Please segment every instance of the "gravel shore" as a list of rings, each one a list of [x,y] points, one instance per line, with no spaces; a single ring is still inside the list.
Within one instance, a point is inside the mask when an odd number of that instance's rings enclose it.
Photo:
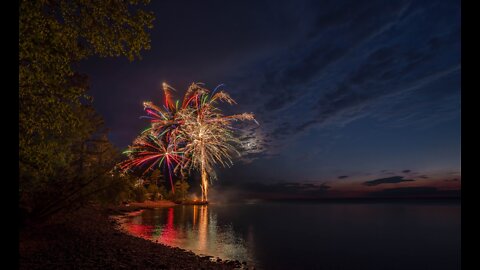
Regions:
[[[80,210],[61,220],[52,221],[42,225],[31,226],[21,230],[19,243],[20,253],[20,269],[164,269],[233,269],[243,266],[237,262],[228,261],[214,262],[205,257],[198,256],[191,252],[178,248],[169,247],[122,233],[118,229],[118,223],[109,216],[133,210],[139,206],[134,207],[111,209],[101,209],[97,207],[90,207]]]

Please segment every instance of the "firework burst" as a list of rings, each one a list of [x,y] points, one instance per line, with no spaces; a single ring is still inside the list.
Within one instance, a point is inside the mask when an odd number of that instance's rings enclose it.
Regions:
[[[176,91],[167,84],[163,82],[162,86],[165,98],[163,107],[159,107],[148,101],[143,103],[147,115],[140,118],[148,118],[151,122],[151,126],[142,132],[142,134],[134,140],[133,144],[124,152],[129,159],[119,164],[122,170],[130,170],[134,168],[139,168],[144,170],[142,175],[157,167],[162,167],[166,169],[170,182],[172,193],[174,193],[173,176],[181,166],[184,157],[178,148],[183,144],[181,138],[176,134],[180,123],[177,118],[177,113],[179,109],[178,102],[173,103],[171,95],[171,90]]]
[[[189,158],[184,162],[184,166],[190,169],[194,168],[199,170],[201,174],[202,201],[208,201],[208,192],[209,180],[216,178],[214,165],[219,164],[225,167],[233,166],[232,155],[236,154],[240,156],[235,146],[240,143],[233,130],[232,122],[244,120],[255,120],[253,114],[247,113],[224,116],[221,111],[215,104],[219,102],[225,102],[231,104],[237,104],[228,94],[222,91],[210,94],[208,90],[195,85],[194,86],[202,89],[191,96],[195,100],[183,109],[179,114],[183,121],[182,126],[180,130],[181,136],[187,142],[183,150],[185,156]]]
[[[128,170],[134,168],[139,168],[143,169],[143,175],[156,167],[164,167],[168,173],[173,194],[174,192],[173,178],[174,171],[176,171],[182,163],[183,156],[181,152],[176,151],[174,144],[167,144],[153,135],[151,134],[143,134],[135,139],[132,145],[124,153],[130,158],[119,165],[122,170]]]
[[[164,82],[163,89],[165,98],[163,107],[159,107],[150,102],[144,102],[144,108],[148,115],[143,117],[151,120],[151,127],[145,130],[134,142],[125,153],[129,156],[129,160],[123,162],[120,167],[125,170],[135,167],[147,166],[145,173],[155,167],[165,165],[168,170],[173,191],[172,175],[180,169],[182,173],[196,168],[201,174],[202,201],[207,201],[209,181],[216,178],[214,167],[217,163],[225,167],[233,166],[232,155],[240,155],[235,146],[240,143],[234,132],[232,124],[236,121],[253,120],[258,124],[251,113],[247,113],[225,116],[216,105],[220,102],[225,102],[231,105],[237,104],[225,91],[216,92],[221,85],[211,92],[197,83],[192,83],[185,93],[182,103],[180,105],[178,99],[174,104],[171,98],[171,90],[176,91]]]

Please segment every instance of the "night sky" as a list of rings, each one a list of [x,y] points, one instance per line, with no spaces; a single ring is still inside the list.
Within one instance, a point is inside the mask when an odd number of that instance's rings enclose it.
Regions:
[[[230,113],[253,112],[261,126],[246,125],[242,136],[249,153],[238,159],[233,167],[219,170],[219,180],[213,183],[212,196],[240,194],[244,196],[265,198],[369,197],[393,197],[458,196],[461,182],[460,157],[460,116],[461,100],[460,1],[275,1],[153,1],[149,6],[156,16],[151,36],[151,50],[143,52],[143,60],[130,62],[126,59],[92,58],[80,64],[80,70],[90,76],[91,90],[95,107],[104,118],[110,131],[109,138],[123,151],[149,123],[139,117],[144,115],[142,102],[147,100],[160,103],[162,96],[161,83],[165,81],[178,90],[175,94],[179,99],[191,82],[204,82],[210,90],[222,83],[239,105],[221,108]]]

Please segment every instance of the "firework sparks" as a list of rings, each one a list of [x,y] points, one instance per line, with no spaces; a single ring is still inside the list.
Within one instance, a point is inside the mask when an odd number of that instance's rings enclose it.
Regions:
[[[240,157],[240,153],[236,150],[235,145],[241,143],[235,135],[231,124],[235,121],[254,120],[254,115],[250,113],[237,114],[237,115],[224,116],[219,108],[214,105],[220,101],[232,104],[237,104],[228,94],[222,91],[210,94],[208,90],[197,85],[192,86],[199,89],[192,97],[196,101],[186,107],[178,114],[183,121],[180,131],[181,135],[187,142],[183,150],[185,155],[190,158],[183,165],[189,169],[194,168],[199,169],[201,175],[202,201],[208,201],[208,193],[209,179],[216,179],[214,164],[220,164],[225,167],[233,166],[232,155],[236,153]]]
[[[165,98],[163,108],[157,106],[150,102],[144,102],[144,107],[152,126],[145,130],[142,134],[126,152],[129,159],[121,164],[121,169],[128,169],[149,164],[145,172],[157,165],[165,164],[168,170],[173,191],[172,175],[180,168],[181,172],[196,169],[201,173],[201,179],[202,201],[208,201],[208,192],[209,180],[217,178],[213,167],[217,164],[227,167],[233,165],[232,154],[240,155],[235,146],[240,143],[233,130],[232,123],[238,121],[251,120],[258,124],[252,113],[247,113],[225,116],[216,105],[219,102],[225,102],[232,105],[237,103],[225,92],[221,91],[217,92],[221,85],[216,88],[212,93],[198,83],[192,83],[186,92],[181,104],[177,101],[173,103],[170,90],[175,90],[167,84],[163,82],[163,89]]]
[[[173,144],[166,144],[151,134],[146,134],[139,136],[124,154],[127,154],[129,159],[119,164],[122,170],[128,170],[134,168],[144,168],[144,171],[142,175],[152,170],[157,166],[166,168],[168,173],[172,191],[174,194],[173,175],[175,170],[180,166],[183,157],[180,152],[176,151]]]

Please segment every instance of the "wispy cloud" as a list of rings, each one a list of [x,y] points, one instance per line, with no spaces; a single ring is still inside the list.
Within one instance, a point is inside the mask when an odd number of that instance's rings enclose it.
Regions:
[[[443,99],[456,99],[459,95],[458,88],[450,89],[439,96],[427,92],[412,103],[412,98],[432,84],[452,76],[459,78],[460,65],[459,36],[459,22],[450,23],[459,18],[458,4],[442,5],[404,1],[397,1],[387,5],[381,1],[360,2],[356,1],[345,1],[331,6],[323,3],[327,12],[306,14],[307,34],[294,45],[278,52],[269,59],[253,65],[244,73],[240,72],[232,85],[240,85],[238,93],[249,93],[240,97],[256,112],[262,117],[261,121],[264,134],[254,139],[267,154],[276,150],[290,140],[313,127],[330,126],[340,127],[357,119],[369,116],[379,119],[388,119],[404,125],[415,125],[413,120],[429,122],[449,119],[447,115],[458,112],[459,104],[454,101],[450,110],[445,110],[445,106],[436,108],[438,113],[423,114],[421,104],[427,102],[431,105]],[[431,20],[445,13],[448,7],[453,15],[450,21],[437,24],[420,22]]]
[[[390,184],[406,182],[411,182],[416,180],[410,179],[404,179],[404,177],[402,176],[394,176],[392,177],[383,178],[367,181],[366,180],[363,184],[367,186],[375,186],[383,184]]]

